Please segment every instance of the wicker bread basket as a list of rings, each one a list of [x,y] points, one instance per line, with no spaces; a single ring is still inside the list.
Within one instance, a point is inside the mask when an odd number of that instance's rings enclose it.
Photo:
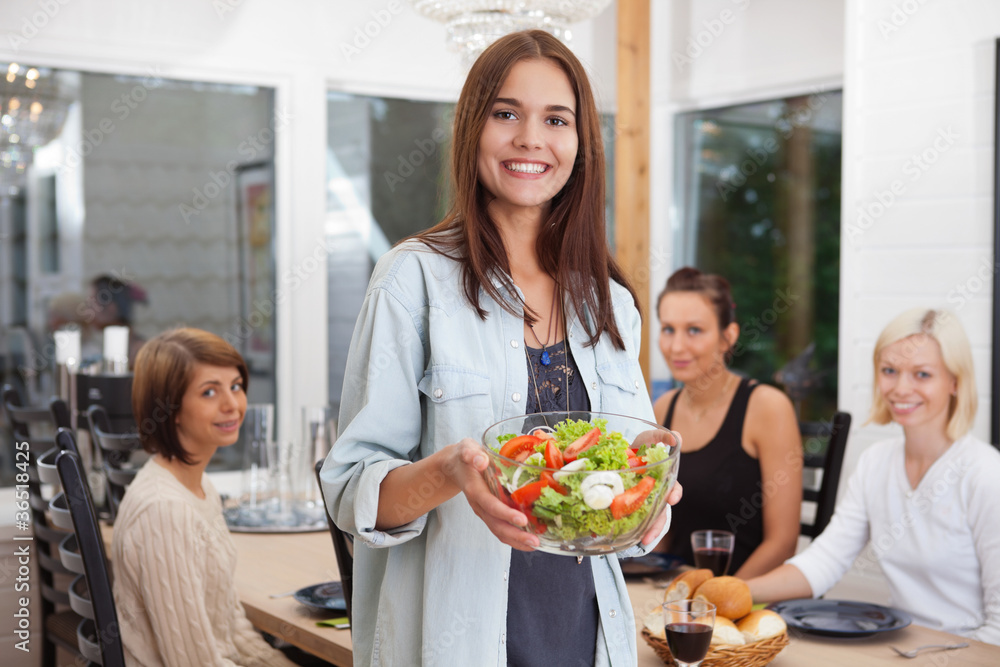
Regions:
[[[737,646],[713,646],[701,663],[701,667],[762,667],[772,661],[789,642],[787,633],[783,633],[754,643]],[[641,635],[663,661],[671,667],[676,667],[677,664],[670,652],[666,641],[651,634],[648,629],[643,628]]]

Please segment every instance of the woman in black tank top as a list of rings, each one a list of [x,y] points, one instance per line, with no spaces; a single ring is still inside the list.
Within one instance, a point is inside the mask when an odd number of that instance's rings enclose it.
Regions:
[[[708,275],[689,267],[672,274],[659,298],[660,348],[675,380],[684,386],[659,397],[653,408],[659,422],[681,433],[683,440],[679,479],[686,493],[676,508],[671,529],[659,548],[694,564],[689,534],[698,529],[721,529],[736,533],[736,543],[729,573],[745,579],[769,571],[794,554],[800,526],[802,450],[796,415],[789,399],[780,390],[737,375],[727,368],[727,362],[736,351],[739,332],[728,282],[720,276]]]

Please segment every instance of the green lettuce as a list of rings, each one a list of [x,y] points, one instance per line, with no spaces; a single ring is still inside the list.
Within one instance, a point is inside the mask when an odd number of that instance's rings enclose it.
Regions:
[[[577,490],[565,496],[550,488],[545,488],[533,508],[534,515],[544,521],[548,528],[547,536],[564,541],[571,541],[586,535],[595,535],[599,537],[616,537],[635,529],[645,518],[650,510],[655,492],[648,496],[642,506],[630,515],[616,520],[608,509],[594,510],[584,503],[582,495],[578,492],[579,481],[576,482]]]
[[[583,420],[566,420],[555,425],[554,433],[557,447],[563,451],[573,442],[597,427],[602,431],[597,443],[580,454],[578,460],[585,463],[579,473],[597,470],[607,470],[619,475],[625,490],[632,488],[647,474],[656,480],[656,486],[636,511],[620,519],[615,519],[609,509],[593,509],[585,503],[581,486],[587,475],[570,472],[559,476],[558,482],[566,491],[565,495],[549,487],[544,488],[531,510],[546,528],[546,537],[562,541],[571,541],[591,535],[604,538],[614,538],[634,530],[648,515],[669,471],[659,468],[637,474],[629,471],[628,458],[634,455],[629,443],[620,432],[607,432],[607,419],[596,419],[591,422]],[[542,471],[538,469],[522,468],[515,484],[513,477],[519,466],[499,466],[501,474],[500,481],[509,491],[538,480]],[[662,444],[641,447],[639,454],[647,465],[652,465],[670,457],[670,448]],[[545,468],[544,456],[545,440],[524,463]],[[514,433],[498,437],[498,448],[512,438]]]

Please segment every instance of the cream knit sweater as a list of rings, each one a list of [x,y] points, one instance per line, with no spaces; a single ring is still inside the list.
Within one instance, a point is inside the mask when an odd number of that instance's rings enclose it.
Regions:
[[[114,525],[112,560],[115,574],[114,594],[127,665],[149,667],[269,666],[286,667],[295,665],[282,654],[268,645],[249,622],[240,603],[234,581],[236,551],[223,517],[220,496],[206,475],[201,480],[206,499],[198,499],[153,457],[144,465],[125,494]]]

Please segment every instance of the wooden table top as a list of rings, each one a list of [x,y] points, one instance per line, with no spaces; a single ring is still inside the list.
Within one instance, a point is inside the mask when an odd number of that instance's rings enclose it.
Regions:
[[[338,614],[316,611],[300,603],[292,595],[274,599],[269,595],[298,590],[307,586],[340,579],[330,534],[323,532],[287,534],[231,534],[238,550],[236,582],[248,619],[258,628],[336,665],[352,666],[352,644],[349,630],[317,626],[316,621],[330,618]]]
[[[239,552],[236,581],[248,617],[256,627],[336,665],[352,665],[350,631],[316,626],[316,621],[330,618],[332,614],[315,612],[289,596],[273,599],[269,595],[297,590],[310,585],[340,579],[329,533],[323,532],[295,534],[232,534]],[[774,667],[877,667],[882,665],[922,667],[929,666],[997,667],[1000,663],[1000,648],[920,626],[912,625],[901,630],[857,639],[827,638],[798,633],[792,635],[790,643],[770,664]],[[641,581],[631,581],[628,586],[639,630],[646,614],[662,600],[663,589]],[[970,647],[953,651],[923,654],[910,662],[896,655],[888,648],[891,644],[906,649],[926,644],[955,643],[968,640]],[[637,639],[640,667],[658,667],[664,664],[640,635]],[[105,528],[105,542],[110,543],[111,529]]]
[[[902,629],[861,638],[846,639],[822,637],[791,631],[789,645],[769,664],[773,667],[878,667],[883,665],[917,667],[931,666],[996,667],[1000,664],[1000,646],[990,645],[921,626],[912,625]],[[643,618],[662,600],[663,589],[641,582],[629,582],[628,587],[640,632]],[[893,645],[906,650],[929,644],[948,644],[968,642],[970,647],[953,651],[925,653],[911,660],[897,656],[888,646]],[[639,667],[660,667],[664,664],[641,636],[638,637]]]

